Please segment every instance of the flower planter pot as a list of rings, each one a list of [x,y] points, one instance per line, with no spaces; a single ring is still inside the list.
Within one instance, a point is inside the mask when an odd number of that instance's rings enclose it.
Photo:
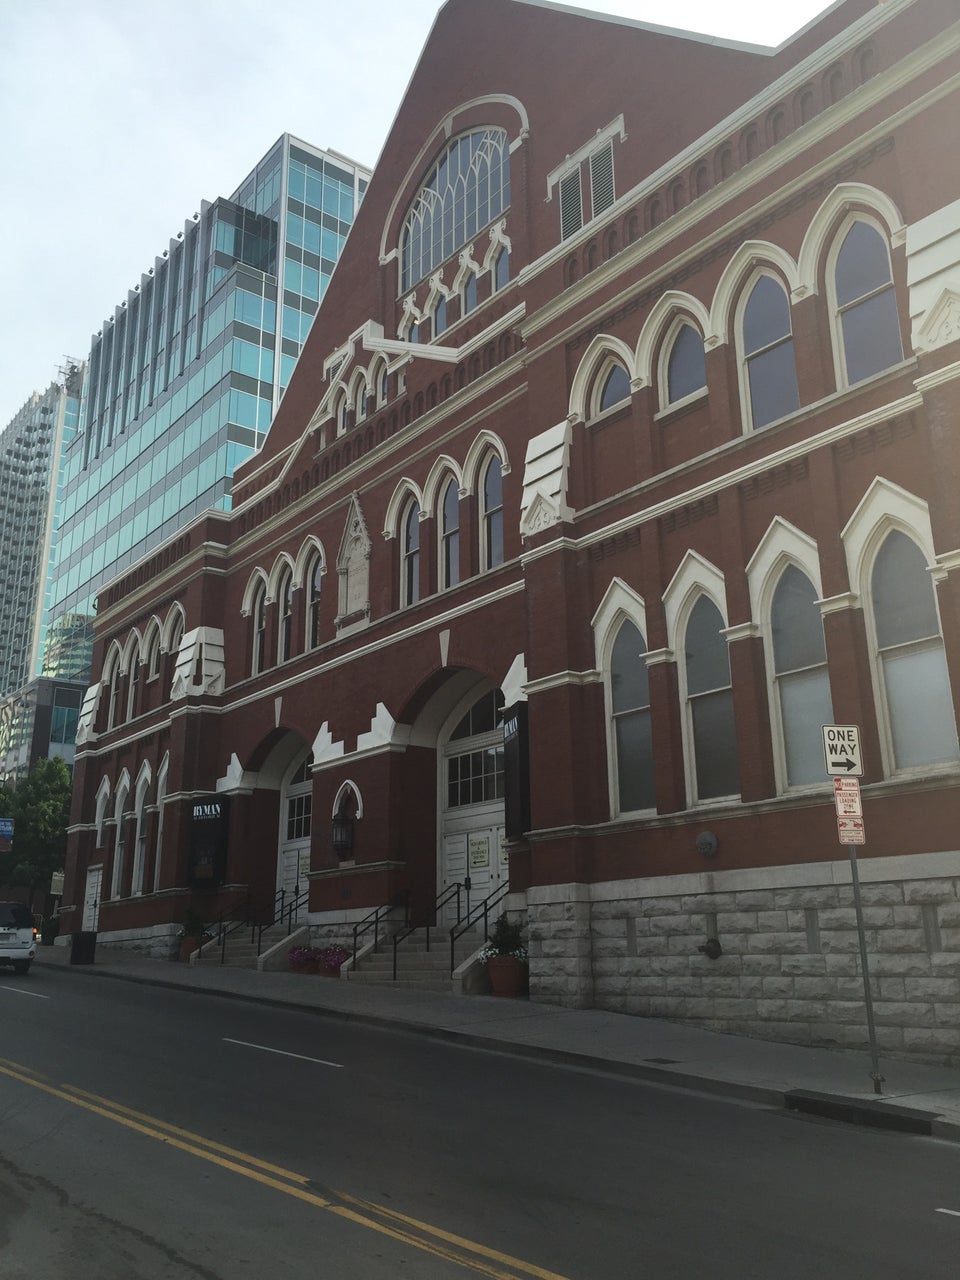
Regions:
[[[527,977],[527,964],[513,956],[491,956],[486,963],[492,994],[507,997],[515,997],[525,992]]]

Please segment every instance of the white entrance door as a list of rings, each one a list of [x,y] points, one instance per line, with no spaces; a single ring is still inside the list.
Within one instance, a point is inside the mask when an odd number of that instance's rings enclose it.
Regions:
[[[460,917],[509,879],[504,842],[503,740],[499,720],[499,692],[491,691],[479,697],[456,722],[442,752],[440,787],[442,802],[439,889],[441,894],[460,883]],[[454,923],[458,917],[456,896],[452,896],[441,911],[441,923]]]
[[[86,880],[81,929],[84,931],[97,931],[99,920],[99,910],[102,880],[102,866],[88,868]]]
[[[278,862],[278,889],[283,891],[283,913],[289,912],[296,905],[292,919],[306,920],[307,912],[306,892],[309,886],[308,874],[310,869],[310,842],[312,815],[312,774],[310,768],[310,758],[308,754],[293,771],[281,793],[281,826]]]

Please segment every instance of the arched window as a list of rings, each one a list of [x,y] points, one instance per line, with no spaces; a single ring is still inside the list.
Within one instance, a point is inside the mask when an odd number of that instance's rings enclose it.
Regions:
[[[108,695],[107,728],[109,730],[115,727],[118,722],[120,683],[120,652],[115,650],[110,665],[108,679]]]
[[[488,569],[501,565],[504,559],[503,524],[502,464],[498,455],[493,455],[484,470],[481,491],[481,524],[482,532],[481,565],[482,569]]]
[[[476,308],[478,300],[477,287],[477,277],[471,272],[465,282],[462,294],[461,311],[464,316],[470,313]]]
[[[168,652],[173,655],[175,663],[184,634],[184,620],[182,614],[178,608],[172,629],[170,643]]]
[[[433,336],[437,337],[444,332],[447,327],[447,301],[445,296],[441,295],[438,299],[433,315]]]
[[[288,568],[283,574],[280,581],[277,594],[278,606],[278,662],[284,662],[290,659],[292,646],[293,602],[292,575]]]
[[[138,707],[138,695],[141,673],[140,654],[139,645],[134,645],[130,656],[126,718],[129,722],[137,713]]]
[[[149,789],[149,782],[144,778],[138,787],[137,793],[134,859],[132,877],[132,895],[139,895],[143,893],[143,883],[147,848],[148,828],[146,808]]]
[[[834,276],[839,332],[846,385],[852,385],[900,362],[903,354],[897,303],[886,242],[874,226],[859,220],[853,223],[844,237],[837,256]]]
[[[610,663],[610,699],[619,813],[654,808],[655,802],[649,679],[645,660],[646,644],[638,628],[631,621],[623,621],[613,646]]]
[[[672,343],[666,365],[667,396],[665,403],[674,404],[706,387],[706,372],[703,338],[691,324],[683,323],[677,332]]]
[[[448,588],[457,585],[460,579],[459,564],[459,493],[456,481],[451,478],[444,489],[442,502],[440,563],[441,569],[441,588]]]
[[[957,730],[933,584],[921,549],[903,533],[895,529],[886,536],[876,556],[870,583],[879,684],[893,765],[897,770],[958,760]]]
[[[312,562],[308,577],[309,593],[307,612],[307,647],[311,649],[316,648],[320,643],[321,636],[320,625],[320,608],[322,575],[323,565],[320,555],[316,555]]]
[[[779,723],[784,763],[784,782],[791,787],[824,782],[821,725],[834,723],[823,628],[816,590],[806,575],[793,565],[789,565],[782,574],[773,595],[771,607],[771,630],[774,682],[776,698],[775,721]]]
[[[118,790],[114,812],[115,818],[115,832],[114,859],[111,894],[112,898],[118,898],[121,892],[125,854],[125,830],[124,811],[127,799],[128,790],[125,785]]]
[[[785,290],[772,276],[762,274],[752,288],[743,313],[742,329],[746,384],[749,400],[749,415],[754,429],[759,429],[783,417],[800,407],[789,304]]]
[[[266,626],[266,587],[261,583],[257,588],[254,599],[252,611],[253,629],[252,664],[252,674],[256,675],[264,670],[265,658]]]
[[[401,287],[404,291],[411,288],[469,241],[485,226],[503,213],[510,205],[509,138],[504,130],[489,128],[463,134],[449,143],[428,174],[405,219],[401,237]]]
[[[493,285],[495,292],[505,287],[509,282],[510,277],[509,254],[508,250],[504,247],[498,253],[494,263],[493,274]]]
[[[727,643],[722,633],[723,619],[716,605],[706,595],[701,595],[692,609],[686,626],[685,643],[685,669],[688,736],[691,746],[695,798],[702,800],[739,794],[739,784],[732,687]]]
[[[161,881],[161,867],[163,840],[164,816],[164,806],[168,773],[168,758],[165,758],[158,773],[157,790],[157,823],[154,860],[153,887],[154,892],[159,892]]]
[[[614,364],[602,382],[597,401],[596,412],[601,413],[608,409],[629,399],[631,392],[629,376],[621,364]]]
[[[415,500],[409,504],[403,519],[402,534],[401,600],[403,605],[412,605],[420,599],[420,506]]]
[[[160,666],[160,630],[155,626],[147,641],[147,656],[146,663],[148,679],[152,680],[159,676]]]

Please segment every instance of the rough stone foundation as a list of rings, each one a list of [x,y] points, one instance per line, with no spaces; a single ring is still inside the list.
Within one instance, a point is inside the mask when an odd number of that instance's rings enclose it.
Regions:
[[[847,861],[755,870],[722,872],[592,885],[568,885],[531,889],[526,896],[532,998],[570,1006],[591,1007],[689,1022],[718,1031],[810,1045],[866,1048],[867,1035],[855,911]],[[942,1063],[960,1063],[960,854],[940,853],[860,862],[859,866],[877,1037],[881,1054]],[[723,953],[713,961],[699,950],[710,936],[718,939]]]

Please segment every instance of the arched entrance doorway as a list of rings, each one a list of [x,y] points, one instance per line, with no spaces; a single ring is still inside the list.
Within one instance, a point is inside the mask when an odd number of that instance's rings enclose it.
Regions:
[[[284,913],[292,909],[294,921],[305,919],[307,914],[306,892],[309,884],[308,876],[311,858],[310,847],[312,820],[312,794],[313,784],[311,768],[312,754],[308,751],[299,753],[285,773],[280,790],[280,824],[277,867],[277,888]]]
[[[499,689],[474,687],[456,706],[443,725],[438,742],[439,853],[438,878],[439,894],[459,882],[469,892],[470,905],[475,905],[507,881],[509,872],[504,843],[504,767],[502,717],[503,698]],[[442,922],[451,923],[456,919],[456,905],[453,901],[444,909]],[[465,895],[460,907],[466,911]]]

